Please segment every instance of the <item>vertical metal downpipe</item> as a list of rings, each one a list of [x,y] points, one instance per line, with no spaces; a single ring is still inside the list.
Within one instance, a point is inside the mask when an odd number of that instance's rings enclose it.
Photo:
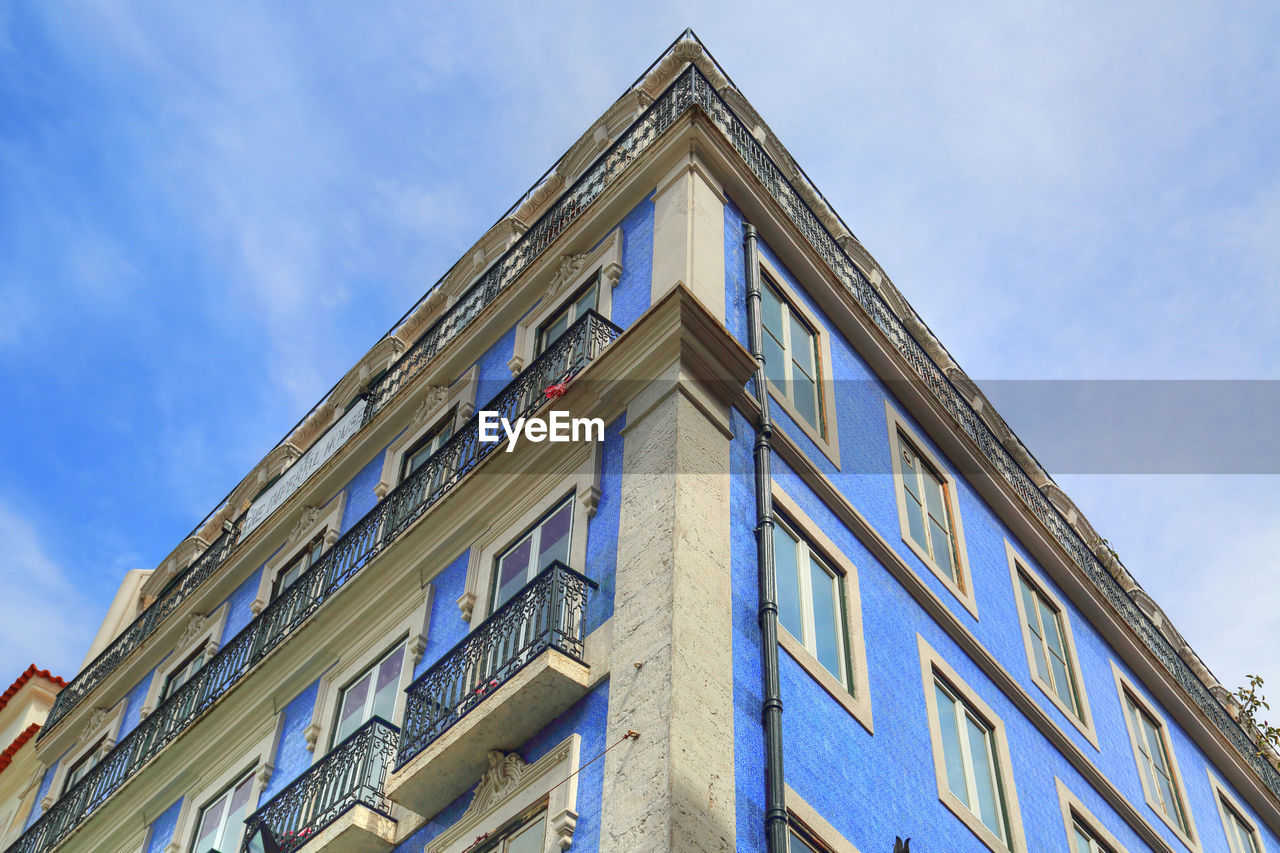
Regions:
[[[749,223],[744,226],[744,239],[750,352],[756,362],[755,388],[760,410],[754,445],[754,463],[757,515],[756,536],[758,549],[759,601],[758,617],[762,641],[762,723],[764,731],[766,799],[765,818],[767,853],[787,853],[788,847],[782,733],[782,703],[780,689],[778,646],[778,615],[775,559],[773,543],[774,521],[771,493],[772,424],[766,383],[762,331],[760,278],[756,228]]]

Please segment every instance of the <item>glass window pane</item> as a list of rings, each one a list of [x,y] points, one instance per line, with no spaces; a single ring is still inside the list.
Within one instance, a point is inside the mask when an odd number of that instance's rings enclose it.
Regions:
[[[377,716],[392,723],[402,665],[404,647],[400,646],[379,664],[375,688],[375,694],[370,716]]]
[[[786,386],[786,356],[780,339],[774,338],[772,334],[766,332],[763,336],[766,378],[778,387],[785,390]]]
[[[346,691],[340,709],[338,726],[334,738],[334,744],[339,743],[356,730],[364,721],[364,715],[370,687],[371,677],[367,674],[362,677]]]
[[[1047,682],[1050,680],[1046,651],[1042,641],[1042,635],[1038,617],[1039,611],[1034,594],[1025,580],[1019,576],[1023,604],[1027,624],[1032,636],[1031,649],[1038,677]]]
[[[817,853],[817,851],[801,838],[793,831],[789,831],[789,846],[788,853]]]
[[[221,820],[221,816],[226,804],[225,795],[206,808],[202,816],[195,846],[196,853],[205,853],[215,847]]]
[[[813,358],[814,350],[814,340],[812,335],[793,311],[790,316],[791,322],[791,354],[797,365],[811,378],[816,378],[816,371]]]
[[[817,559],[810,557],[810,572],[815,630],[814,645],[815,656],[824,667],[843,684],[848,686],[842,662],[843,654],[843,634],[839,612],[837,578],[825,569]]]
[[[908,522],[909,532],[913,540],[928,554],[929,546],[925,531],[923,509],[909,492],[905,497],[905,505]]]
[[[931,517],[929,522],[932,544],[932,554],[935,562],[946,571],[955,580],[954,562],[952,557],[949,534]]]
[[[771,286],[767,284],[761,288],[761,303],[762,325],[779,341],[783,341],[783,320],[781,299]]]
[[[573,318],[576,320],[589,310],[598,310],[598,283],[593,283],[579,298],[575,305]]]
[[[779,619],[783,627],[796,638],[804,642],[798,563],[798,542],[782,525],[775,522],[774,529],[774,543],[777,591],[779,606]]]
[[[554,561],[559,560],[567,565],[572,517],[572,502],[568,501],[559,508],[541,525],[537,571],[544,569]]]
[[[970,752],[974,765],[973,770],[978,800],[978,814],[983,823],[999,837],[1004,839],[1004,829],[998,802],[998,794],[993,761],[989,748],[990,734],[989,730],[971,717],[966,716]]]
[[[495,598],[492,609],[496,609],[524,585],[528,577],[533,544],[531,535],[525,538],[501,557],[499,564]]]
[[[796,372],[793,376],[793,402],[802,418],[815,428],[819,428],[817,393],[816,383],[802,373]]]
[[[246,814],[251,789],[252,775],[240,783],[232,793],[230,806],[223,830],[219,850],[228,853],[234,853],[238,848],[238,843]]]
[[[545,833],[545,817],[541,817],[518,830],[511,838],[506,848],[507,853],[542,853]]]
[[[949,520],[946,512],[942,484],[940,480],[930,471],[926,469],[923,474],[925,496],[929,514],[941,524],[949,524]]]
[[[1089,835],[1077,825],[1073,826],[1074,832],[1075,853],[1093,853],[1090,845],[1091,839]]]
[[[966,805],[970,807],[961,749],[955,702],[943,688],[935,683],[935,690],[948,786],[950,792]]]

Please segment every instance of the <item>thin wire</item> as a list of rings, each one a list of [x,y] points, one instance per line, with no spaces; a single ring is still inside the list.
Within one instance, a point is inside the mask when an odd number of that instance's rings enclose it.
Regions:
[[[624,741],[638,739],[641,734],[633,730],[629,730],[620,739],[586,762],[548,790],[548,794],[567,782],[617,746],[621,745]],[[464,849],[461,853],[470,853],[491,837],[489,832],[476,837],[470,846]]]

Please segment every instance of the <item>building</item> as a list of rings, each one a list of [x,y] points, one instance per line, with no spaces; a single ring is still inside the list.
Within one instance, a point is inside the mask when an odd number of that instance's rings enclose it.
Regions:
[[[63,680],[32,664],[0,695],[0,744],[6,745],[0,755],[0,845],[6,845],[22,833],[26,816],[31,812],[45,768],[36,758],[30,743],[42,726],[58,692],[66,684]]]
[[[59,695],[33,750],[46,768],[24,831],[9,851],[504,851],[887,851],[908,835],[918,851],[1280,851],[1280,774],[1213,676],[952,359],[699,42],[684,33],[154,571],[126,579],[90,661]],[[545,416],[553,410],[600,423],[569,441],[481,437],[485,414]]]

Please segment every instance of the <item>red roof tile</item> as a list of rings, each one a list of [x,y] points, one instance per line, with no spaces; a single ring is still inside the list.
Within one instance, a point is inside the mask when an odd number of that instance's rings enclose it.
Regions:
[[[0,709],[4,708],[12,697],[33,677],[39,677],[47,680],[61,688],[66,686],[66,682],[61,678],[53,675],[46,669],[38,669],[33,662],[0,696]]]
[[[0,755],[0,772],[7,768],[20,748],[32,738],[41,727],[39,723],[32,723],[21,733],[17,736],[14,740]]]

